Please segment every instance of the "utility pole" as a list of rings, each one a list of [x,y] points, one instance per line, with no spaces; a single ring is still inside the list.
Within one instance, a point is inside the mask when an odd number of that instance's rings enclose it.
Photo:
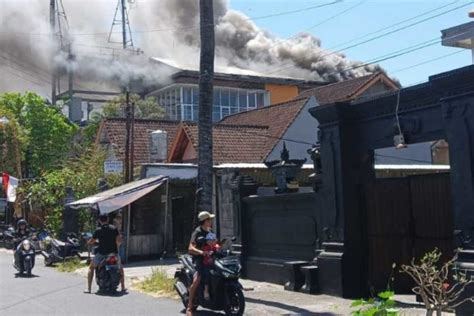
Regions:
[[[57,67],[54,60],[55,54],[60,50],[64,50],[65,44],[65,37],[63,33],[63,23],[67,30],[69,28],[67,16],[64,7],[62,0],[50,0],[50,31],[52,36],[53,46],[52,54],[51,58],[52,72],[52,87],[51,100],[53,105],[55,105],[57,100],[56,99],[57,94],[61,92],[60,89],[60,75]],[[67,33],[66,37],[69,47],[71,43]],[[70,84],[70,90],[72,90],[72,84]],[[72,72],[70,76],[72,79]]]
[[[131,146],[130,142],[131,138],[131,110],[129,96],[129,90],[127,85],[125,93],[125,114],[126,128],[125,151],[124,174],[124,183],[126,183],[130,182],[132,176],[130,173],[131,166],[130,165],[130,152]]]
[[[52,58],[51,63],[52,61],[52,82],[51,101],[52,105],[56,105],[56,93],[57,75],[56,71],[57,71],[53,58]],[[56,10],[55,6],[56,0],[50,0],[50,31],[53,37],[55,35],[56,23],[55,24],[56,16]],[[53,52],[53,57],[56,49],[54,49]]]
[[[71,43],[69,43],[68,50],[68,58],[67,56],[68,64],[67,72],[68,76],[68,90],[69,102],[69,106],[72,107],[73,89],[73,76],[72,63],[74,59],[74,55],[72,53]],[[70,111],[71,113],[71,108]]]
[[[125,0],[121,0],[121,7],[122,25],[122,39],[123,47],[125,50],[127,46],[126,27],[126,15]]]
[[[213,8],[213,0],[200,0],[200,33],[201,41],[200,64],[199,93],[199,112],[198,131],[199,137],[198,160],[198,187],[202,189],[201,193],[196,196],[198,200],[198,211],[203,210],[212,211],[213,179],[213,155],[212,122],[213,90],[214,68],[215,38]]]
[[[132,146],[133,138],[131,127],[132,129],[132,110],[130,104],[130,100],[129,83],[125,88],[125,108],[126,130],[125,158],[124,167],[124,182],[126,183],[130,182],[133,178],[133,169],[131,156],[133,156]],[[122,40],[122,46],[124,50],[127,49],[127,25],[128,21],[126,9],[126,5],[125,0],[119,0],[119,4],[121,11]],[[112,35],[113,26],[115,22],[116,17],[114,17],[114,21],[112,25],[111,33]]]

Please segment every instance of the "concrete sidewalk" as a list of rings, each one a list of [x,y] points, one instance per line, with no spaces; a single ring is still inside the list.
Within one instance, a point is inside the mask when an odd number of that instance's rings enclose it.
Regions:
[[[295,292],[285,291],[282,286],[273,284],[242,279],[241,282],[245,290],[244,294],[246,298],[246,315],[350,315],[352,310],[350,306],[352,301],[336,297],[324,295],[311,295]],[[154,269],[161,269],[167,273],[170,277],[174,277],[174,272],[180,263],[175,259],[160,260],[146,261],[128,264],[124,266],[125,270],[127,287],[133,289],[133,284],[143,280],[150,275]],[[404,308],[402,315],[425,315],[425,311],[421,308],[422,306],[415,302],[414,296],[410,295],[396,296],[396,298]],[[75,272],[84,276],[88,273],[86,267]]]

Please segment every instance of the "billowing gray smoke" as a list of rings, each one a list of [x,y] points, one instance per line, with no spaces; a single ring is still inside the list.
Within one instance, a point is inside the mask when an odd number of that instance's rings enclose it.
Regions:
[[[367,66],[359,67],[362,63],[349,60],[342,54],[332,54],[321,48],[321,40],[309,34],[303,34],[287,39],[275,37],[260,28],[246,16],[239,12],[227,9],[227,1],[221,0],[215,0],[216,40],[217,54],[220,61],[236,67],[255,70],[261,73],[276,76],[287,76],[314,80],[331,81],[338,81],[368,74],[381,69],[377,66]],[[167,0],[167,6],[168,12],[177,12],[174,18],[176,24],[184,26],[198,23],[197,5],[185,6],[179,1]],[[199,45],[199,35],[194,29],[184,28],[174,34],[191,47]]]
[[[164,82],[169,79],[169,70],[149,62],[148,56],[156,56],[168,59],[186,67],[197,68],[199,60],[199,9],[197,0],[166,0],[154,1],[136,0],[130,5],[130,20],[134,38],[135,45],[145,51],[144,55],[122,55],[119,43],[114,51],[97,47],[112,46],[107,41],[108,32],[118,0],[62,0],[69,20],[69,33],[74,61],[69,60],[66,53],[61,53],[52,58],[56,37],[50,35],[49,24],[49,0],[0,0],[1,7],[0,16],[0,91],[34,89],[48,95],[53,65],[64,71],[69,68],[73,69],[77,79],[94,79],[94,89],[99,83],[108,86],[112,83],[121,85],[131,80],[139,79],[151,84]],[[351,69],[362,64],[347,59],[342,54],[330,54],[321,47],[321,40],[309,34],[302,34],[289,39],[279,38],[260,28],[246,16],[239,12],[230,9],[227,0],[214,0],[216,28],[216,70],[232,69],[232,72],[244,69],[267,75],[315,80],[336,81],[360,76],[379,70],[379,66],[367,66]],[[112,38],[120,40],[120,28],[116,28]]]

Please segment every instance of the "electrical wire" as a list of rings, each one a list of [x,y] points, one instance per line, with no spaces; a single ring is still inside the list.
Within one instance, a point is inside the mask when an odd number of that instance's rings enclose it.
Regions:
[[[472,4],[474,3],[474,0],[467,3],[450,9],[437,14],[415,22],[396,29],[390,31],[370,38],[366,40],[347,46],[338,50],[329,52],[319,57],[321,59],[332,55],[341,53],[346,50],[354,48],[387,36],[409,28],[422,23],[438,17],[454,11]],[[268,75],[280,72],[289,68],[293,67],[292,60],[288,62],[283,64],[283,68],[277,69],[270,72],[264,74]],[[290,67],[284,67],[288,65]]]
[[[459,54],[463,52],[467,52],[463,49],[461,49],[454,52],[447,54],[431,59],[415,64],[406,67],[400,68],[390,72],[392,74],[401,72],[418,67],[435,61],[439,60],[455,55]]]
[[[334,1],[317,5],[312,6],[301,9],[280,12],[278,13],[261,16],[253,17],[249,17],[243,20],[245,21],[253,21],[271,18],[294,14],[308,11],[323,7],[334,5],[342,2],[342,0],[334,0]],[[195,29],[200,28],[200,25],[189,25],[185,26],[169,28],[156,29],[144,30],[137,30],[130,32],[134,34],[162,32],[179,31],[189,29]],[[76,33],[69,33],[69,35],[74,36],[93,36],[113,34],[117,33],[118,34],[123,32],[111,32],[107,31],[107,32]],[[57,34],[49,33],[39,33],[17,32],[0,32],[0,34],[4,33],[20,35],[43,36],[53,36]]]
[[[246,20],[252,21],[270,18],[299,13],[308,11],[327,6],[333,5],[344,1],[340,0],[336,0],[331,2],[308,7],[306,8],[283,12],[272,14],[262,16],[254,17],[250,17]]]
[[[430,10],[411,17],[409,18],[395,23],[381,28],[371,32],[352,39],[335,45],[335,46],[330,47],[329,50],[334,49],[341,46],[352,43],[359,40],[370,36],[381,32],[402,24],[408,22],[412,21],[421,17],[437,11],[452,5],[459,2],[461,0],[457,0],[441,6],[440,6]]]
[[[335,75],[348,71],[353,70],[364,67],[384,61],[400,57],[407,54],[441,43],[441,40],[435,38],[427,41],[422,42],[400,50],[374,58],[370,59],[369,61],[358,64],[341,70],[337,70],[329,73],[324,74],[328,76]],[[450,38],[455,37],[468,33],[470,31],[468,31],[446,38],[445,40]],[[308,82],[308,80],[297,80],[293,83],[295,84]]]
[[[291,139],[282,137],[273,136],[265,134],[262,134],[244,130],[240,131],[251,135],[263,137],[271,139],[275,139],[291,143],[299,144],[304,145],[315,146],[318,144],[308,142]],[[374,156],[379,157],[396,159],[415,162],[427,163],[432,164],[432,162],[431,161],[421,160],[417,159],[400,157],[388,155],[374,153]]]
[[[366,2],[367,2],[367,0],[363,0],[358,2],[352,6],[340,12],[325,19],[314,25],[307,28],[302,32],[300,32],[293,36],[293,37],[297,37],[300,34],[304,32],[307,32],[316,28],[340,16],[360,6]]]
[[[401,128],[398,112],[399,111],[400,99],[401,89],[399,89],[397,95],[397,101],[395,113],[397,125],[398,127],[400,137],[401,136],[403,136],[403,134]]]
[[[8,69],[3,69],[7,72],[17,77],[27,81],[36,85],[40,87],[44,87],[44,85],[43,84],[36,81],[31,80],[30,78],[26,78],[20,75],[19,74]],[[17,71],[19,70],[13,67],[7,64],[3,64],[3,65]]]
[[[12,61],[8,59],[1,55],[0,54],[0,58],[4,58],[3,59],[8,62],[5,62],[1,64],[7,67],[8,67],[13,70],[17,71],[17,73],[10,71],[6,70],[7,71],[16,76],[23,79],[35,84],[39,86],[44,86],[43,82],[50,85],[51,83],[52,82],[36,77],[35,79],[40,80],[38,81],[34,81],[33,79],[26,77],[26,78],[17,74],[20,73],[30,77],[35,77],[32,74],[19,68],[12,65]]]

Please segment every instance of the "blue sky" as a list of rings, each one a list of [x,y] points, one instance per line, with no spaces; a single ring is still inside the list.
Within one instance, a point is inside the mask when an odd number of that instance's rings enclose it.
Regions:
[[[422,0],[409,1],[405,0],[366,0],[353,9],[309,31],[311,33],[321,39],[323,48],[331,48],[347,41],[444,5],[455,2],[455,0],[444,1]],[[468,11],[474,9],[474,1],[464,0],[459,0],[455,3],[421,18],[419,20],[468,3],[472,4],[407,29],[345,51],[348,57],[355,60],[366,61],[441,36],[440,30],[464,23],[474,21],[468,17]],[[456,48],[445,47],[438,44],[433,46],[419,50],[409,54],[380,63],[389,73],[399,79],[404,86],[426,81],[430,75],[469,65],[472,61],[470,49],[460,53],[417,67],[410,66],[460,50]],[[336,4],[293,14],[261,19],[254,21],[258,26],[279,37],[290,37],[313,26],[330,17],[353,6],[362,1],[352,0],[346,0]],[[256,17],[269,15],[276,13],[301,9],[333,1],[326,0],[230,0],[230,8],[244,12],[249,17]],[[414,20],[397,27],[416,22]],[[411,68],[401,71],[395,71],[407,67]]]

